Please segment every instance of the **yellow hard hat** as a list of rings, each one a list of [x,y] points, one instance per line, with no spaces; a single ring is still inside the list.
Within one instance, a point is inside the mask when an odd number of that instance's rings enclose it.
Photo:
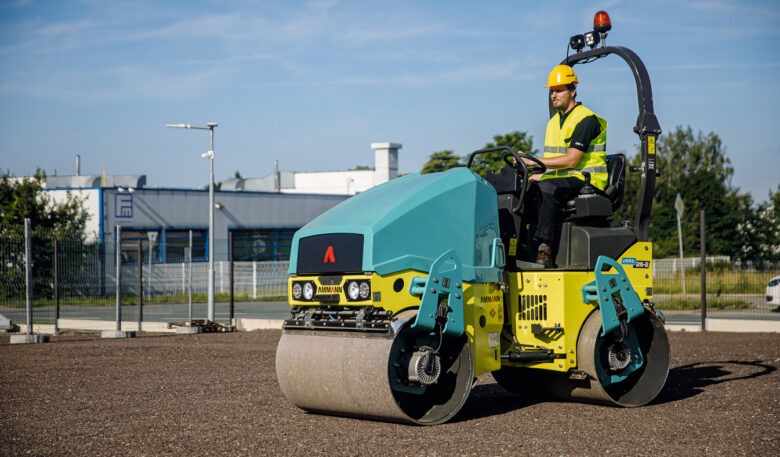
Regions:
[[[548,78],[548,84],[543,87],[547,88],[555,86],[574,84],[578,84],[578,79],[576,74],[570,66],[566,65],[557,65],[550,71]]]

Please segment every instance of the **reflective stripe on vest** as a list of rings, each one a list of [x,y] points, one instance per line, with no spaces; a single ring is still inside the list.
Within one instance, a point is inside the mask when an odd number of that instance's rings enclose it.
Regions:
[[[587,172],[591,174],[591,180],[594,173],[608,173],[608,169],[605,165],[604,167],[587,167],[580,170],[570,169],[559,169],[549,170],[544,173],[545,176],[550,175],[550,176],[561,177],[574,176],[578,177],[583,176],[580,172]]]
[[[601,127],[601,131],[597,137],[592,140],[579,163],[574,168],[550,170],[543,175],[541,179],[551,179],[565,177],[575,177],[584,181],[585,179],[581,172],[585,171],[590,173],[590,180],[592,185],[602,190],[606,187],[608,177],[606,163],[606,138],[607,122],[580,103],[571,111],[564,121],[563,127],[560,123],[560,113],[556,113],[550,120],[546,130],[544,148],[544,157],[555,157],[562,156],[568,153],[570,139],[576,127],[584,118],[595,115]]]
[[[543,152],[546,153],[565,155],[568,151],[568,146],[553,147],[555,146],[545,146]],[[606,151],[606,144],[601,144],[595,145],[591,144],[586,150],[585,152],[591,152]]]

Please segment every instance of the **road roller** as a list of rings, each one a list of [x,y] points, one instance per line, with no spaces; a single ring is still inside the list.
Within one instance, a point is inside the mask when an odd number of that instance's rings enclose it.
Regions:
[[[653,265],[649,228],[656,173],[656,137],[662,133],[653,110],[651,86],[646,68],[637,55],[625,47],[598,45],[610,28],[607,14],[599,11],[592,32],[570,38],[572,52],[561,62],[570,65],[589,63],[611,55],[620,56],[629,66],[636,80],[639,114],[634,129],[641,141],[642,166],[629,168],[623,155],[608,155],[608,186],[602,191],[586,185],[576,198],[567,203],[553,268],[535,263],[534,225],[526,204],[530,175],[546,171],[541,161],[527,166],[522,158],[535,158],[503,146],[471,152],[465,166],[438,173],[405,175],[351,197],[316,218],[295,233],[292,244],[287,290],[292,315],[284,321],[276,356],[276,372],[281,391],[292,404],[308,412],[423,425],[441,424],[453,418],[462,409],[478,377],[489,373],[506,390],[533,400],[549,394],[564,399],[633,408],[650,403],[664,387],[669,370],[670,349],[662,315],[653,305],[652,269]],[[640,181],[633,221],[613,221],[613,213],[623,202],[626,171],[636,173]],[[480,155],[499,155],[507,165],[482,177],[471,169]]]

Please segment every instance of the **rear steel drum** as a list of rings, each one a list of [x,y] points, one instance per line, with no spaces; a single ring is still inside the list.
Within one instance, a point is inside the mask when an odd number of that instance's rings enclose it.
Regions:
[[[671,357],[668,336],[660,319],[653,312],[646,312],[628,324],[629,332],[634,332],[643,360],[643,365],[618,382],[613,382],[613,373],[619,372],[624,354],[612,333],[601,337],[601,313],[597,309],[586,319],[579,336],[577,345],[578,367],[575,373],[561,373],[529,368],[504,367],[493,374],[498,384],[511,392],[531,398],[537,397],[540,389],[557,397],[578,401],[627,407],[642,406],[652,401],[664,387],[669,372]]]

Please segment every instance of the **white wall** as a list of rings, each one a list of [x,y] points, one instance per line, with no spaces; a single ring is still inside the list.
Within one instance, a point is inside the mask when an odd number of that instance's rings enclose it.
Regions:
[[[294,172],[293,188],[282,186],[281,192],[286,193],[330,194],[353,195],[398,177],[398,151],[403,146],[399,143],[383,142],[385,143],[371,143],[371,147],[375,152],[375,165],[374,170],[355,170],[331,172]]]
[[[328,172],[298,173],[294,173],[294,188],[283,188],[281,192],[288,193],[330,194],[353,195],[368,189],[374,186],[374,170],[354,170],[352,171]]]
[[[93,241],[97,239],[100,231],[100,219],[101,215],[100,208],[100,189],[91,188],[89,189],[80,189],[66,190],[62,189],[48,190],[44,189],[46,195],[48,195],[55,204],[62,204],[66,202],[69,194],[84,199],[83,207],[87,210],[89,217],[86,223],[85,231],[87,236],[87,241]]]

